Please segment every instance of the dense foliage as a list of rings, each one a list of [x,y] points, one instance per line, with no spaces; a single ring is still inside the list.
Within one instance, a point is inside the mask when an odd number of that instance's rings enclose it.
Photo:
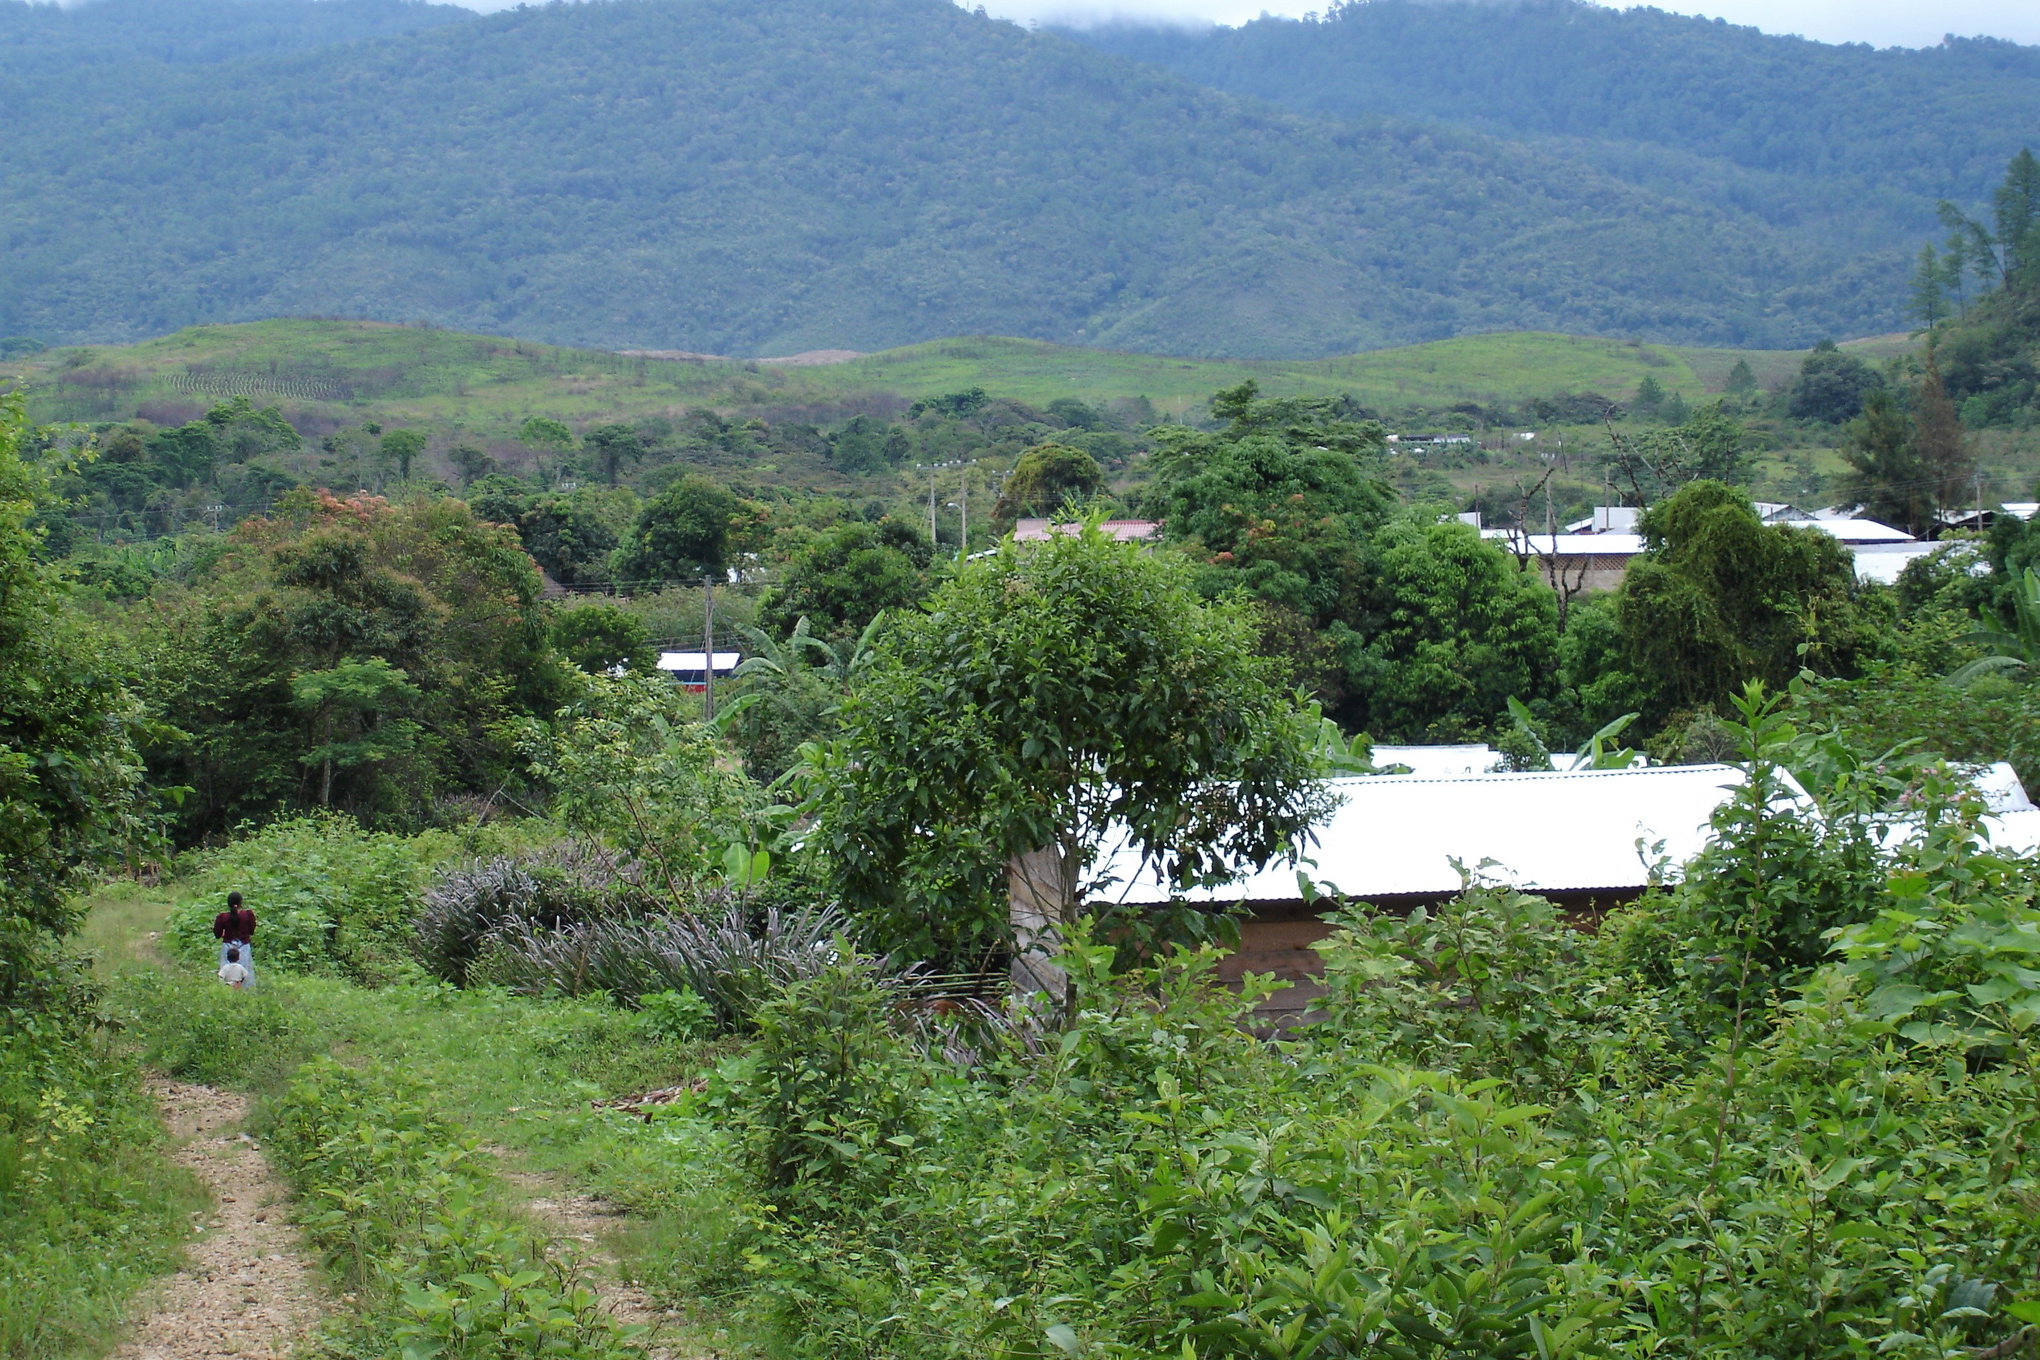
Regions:
[[[1753,209],[1801,240],[1824,236],[1848,251],[1879,251],[1884,278],[1914,249],[1939,200],[1983,201],[1996,171],[2040,118],[2040,52],[2008,42],[1955,37],[1926,50],[1825,44],[1648,8],[1623,9],[1559,0],[1501,6],[1373,0],[1332,6],[1321,18],[1272,18],[1205,32],[1165,27],[1099,28],[1071,35],[1117,53],[1166,66],[1196,81],[1307,113],[1352,118],[1373,114],[1423,118],[1550,146],[1639,185],[1731,210]]]
[[[1300,122],[1119,57],[930,0],[864,0],[855,7],[678,0],[525,8],[448,23],[361,23],[378,40],[297,45],[327,23],[184,1],[132,34],[113,17],[0,6],[19,53],[0,67],[11,122],[4,202],[9,287],[0,296],[0,333],[93,340],[273,314],[362,313],[615,347],[631,343],[707,353],[767,354],[992,332],[1122,348],[1261,356],[1333,353],[1474,330],[1533,328],[1771,344],[1890,329],[1898,287],[1861,253],[1891,246],[1890,233],[1778,228],[1801,207],[1794,179],[1763,183],[1757,212],[1678,173],[1651,175],[1426,121]],[[1925,88],[1898,107],[1964,108],[1972,83],[2020,117],[2005,80],[1974,71],[1954,89]],[[1466,84],[1457,43],[1450,58],[1402,67],[1432,91]],[[1904,193],[1859,160],[1850,168],[1905,217]],[[245,23],[277,39],[215,40],[221,29]],[[1713,46],[1705,29],[1680,30],[1672,49]],[[1959,171],[1926,191],[1968,197]],[[1602,89],[1596,80],[1538,82],[1540,89]],[[1713,89],[1667,111],[1712,109]],[[92,79],[77,77],[79,49],[93,49]],[[1518,50],[1512,35],[1490,44],[1498,61]],[[1773,38],[1735,60],[1762,65]],[[1609,68],[1642,72],[1653,63],[1621,57]]]
[[[273,516],[244,522],[180,590],[156,593],[120,617],[140,671],[138,693],[171,723],[146,751],[155,777],[193,788],[179,815],[186,835],[214,832],[282,807],[326,806],[398,826],[427,822],[438,797],[489,790],[519,777],[516,718],[548,713],[567,697],[566,674],[551,652],[538,608],[538,574],[510,530],[480,522],[460,501],[420,498],[399,504],[296,490]]]
[[[23,462],[18,449],[24,432],[19,399],[0,395],[0,1034],[13,1026],[20,1012],[33,1012],[65,1000],[71,984],[57,948],[80,920],[71,897],[82,871],[120,856],[144,831],[135,738],[143,723],[110,650],[66,613],[55,573],[37,560],[39,537],[29,520],[49,495],[44,468]]]
[[[1356,911],[1320,949],[1327,988],[1313,1024],[1270,1048],[1238,1026],[1260,992],[1214,986],[1214,954],[1194,951],[1115,973],[1115,949],[1077,933],[1066,956],[1080,1000],[1055,1043],[977,1044],[974,1068],[899,1039],[882,1006],[848,973],[808,985],[739,1072],[730,1091],[756,1204],[748,1250],[755,1305],[791,1354],[908,1357],[973,1353],[1245,1356],[1446,1355],[1945,1356],[1955,1346],[2015,1345],[2040,1308],[2034,1289],[2033,1027],[2034,865],[1979,843],[1972,804],[1926,771],[1912,831],[1882,856],[1849,816],[1825,825],[1780,802],[1780,766],[1803,742],[1761,695],[1750,696],[1734,729],[1750,778],[1716,817],[1717,844],[1677,888],[1583,935],[1535,898],[1483,887],[1408,919]],[[1820,932],[1839,926],[1840,955],[1823,963]]]
[[[879,637],[871,665],[844,705],[841,736],[811,748],[804,773],[813,820],[806,851],[820,857],[827,882],[876,939],[947,967],[980,969],[1008,939],[1008,873],[1040,877],[1030,888],[1049,924],[1065,916],[1105,836],[1116,823],[1171,881],[1198,882],[1224,862],[1269,860],[1322,808],[1314,786],[1315,725],[1275,681],[1274,667],[1252,653],[1252,623],[1239,608],[1199,600],[1186,562],[1110,540],[1094,523],[1023,551],[1009,539],[993,557],[963,564],[920,613],[898,617]]]

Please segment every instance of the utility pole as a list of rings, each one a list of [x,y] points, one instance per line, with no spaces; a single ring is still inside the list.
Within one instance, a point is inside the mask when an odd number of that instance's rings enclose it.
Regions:
[[[930,464],[929,507],[930,538],[932,549],[938,542],[935,472],[935,466]]]
[[[705,593],[704,606],[704,720],[712,721],[714,717],[714,682],[715,644],[713,621],[714,605],[714,577],[711,573],[704,580]]]

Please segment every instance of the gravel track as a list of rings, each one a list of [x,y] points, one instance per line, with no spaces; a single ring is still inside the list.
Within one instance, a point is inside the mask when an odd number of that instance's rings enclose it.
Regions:
[[[315,1270],[285,1212],[286,1192],[257,1146],[239,1127],[249,1111],[245,1097],[209,1087],[156,1079],[149,1083],[177,1146],[174,1159],[205,1181],[217,1201],[187,1248],[185,1267],[158,1286],[153,1310],[116,1354],[116,1360],[218,1360],[225,1357],[283,1360],[324,1312]]]

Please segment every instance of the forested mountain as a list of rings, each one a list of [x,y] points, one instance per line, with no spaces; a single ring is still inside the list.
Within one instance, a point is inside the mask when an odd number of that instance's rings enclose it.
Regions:
[[[1791,235],[1735,203],[1699,204],[1623,182],[1575,159],[1405,119],[1302,120],[1051,34],[1031,34],[935,0],[615,0],[461,18],[356,0],[179,0],[176,4],[52,11],[1,4],[0,105],[9,109],[8,154],[0,160],[0,331],[54,340],[123,339],[201,321],[312,313],[415,319],[560,341],[747,354],[832,346],[864,349],[958,332],[999,332],[1119,348],[1243,356],[1320,354],[1476,330],[1533,327],[1689,341],[1782,345],[1897,325],[1904,265],[1816,235]]]
[[[1824,44],[1647,8],[1619,9],[1566,0],[1493,3],[1366,0],[1303,21],[1267,17],[1231,30],[1111,26],[1072,34],[1103,49],[1162,65],[1204,84],[1308,113],[1346,119],[1388,114],[1474,128],[1577,159],[1653,191],[1752,214],[1788,235],[1847,243],[1854,250],[1885,253],[1917,245],[1935,226],[1935,201],[1980,202],[2022,145],[2040,139],[2040,49],[1992,39],[1952,39],[1925,50]]]
[[[414,0],[322,0],[318,3],[284,4],[213,0],[98,0],[80,5],[0,3],[0,72],[28,75],[70,70],[89,79],[96,68],[121,67],[131,62],[210,63],[385,36],[475,18],[472,10]]]

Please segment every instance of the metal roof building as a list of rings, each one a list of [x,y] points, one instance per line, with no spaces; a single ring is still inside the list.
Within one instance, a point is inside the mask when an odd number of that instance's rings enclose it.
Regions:
[[[1330,781],[1340,805],[1320,824],[1300,866],[1283,860],[1232,884],[1189,891],[1189,901],[1302,904],[1299,868],[1318,886],[1366,901],[1440,900],[1462,888],[1455,858],[1471,870],[1488,860],[1483,876],[1547,895],[1615,900],[1635,895],[1651,882],[1653,866],[1662,860],[1672,874],[1705,845],[1712,815],[1744,778],[1732,765],[1693,765],[1598,771],[1365,776]],[[1141,868],[1138,852],[1122,844],[1102,858],[1097,871],[1114,882],[1096,896],[1133,905],[1170,901],[1171,890]],[[1377,761],[1396,748],[1377,750]]]

